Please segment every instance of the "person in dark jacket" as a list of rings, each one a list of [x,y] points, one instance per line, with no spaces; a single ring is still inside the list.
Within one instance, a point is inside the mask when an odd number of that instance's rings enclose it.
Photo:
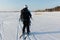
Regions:
[[[28,35],[30,32],[30,28],[29,27],[31,23],[30,17],[31,19],[32,17],[32,16],[29,10],[28,11],[28,7],[29,6],[25,5],[25,8],[22,9],[21,12],[20,18],[23,23],[23,27],[22,32],[24,35],[25,31],[25,27],[27,30]]]

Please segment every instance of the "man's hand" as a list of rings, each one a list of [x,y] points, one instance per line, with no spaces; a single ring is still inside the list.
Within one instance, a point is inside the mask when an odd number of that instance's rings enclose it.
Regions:
[[[19,20],[20,22],[20,17]]]

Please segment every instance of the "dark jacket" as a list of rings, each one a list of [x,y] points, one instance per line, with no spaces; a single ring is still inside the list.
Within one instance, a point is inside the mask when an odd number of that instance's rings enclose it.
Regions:
[[[23,21],[30,21],[31,16],[32,16],[30,12],[27,8],[23,8],[21,11],[20,19]]]

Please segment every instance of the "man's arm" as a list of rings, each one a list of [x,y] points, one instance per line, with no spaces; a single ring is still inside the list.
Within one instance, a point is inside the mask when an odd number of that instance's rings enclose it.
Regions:
[[[19,22],[22,18],[22,9],[21,11],[20,14],[21,12],[19,20]]]
[[[29,13],[31,19],[32,17],[32,16],[30,12]]]

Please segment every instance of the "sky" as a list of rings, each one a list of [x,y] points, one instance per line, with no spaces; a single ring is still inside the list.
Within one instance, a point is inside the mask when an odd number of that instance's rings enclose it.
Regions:
[[[18,10],[18,11],[22,9],[23,7],[24,9],[24,5],[28,5],[30,11],[31,10],[37,10],[42,9],[42,10],[47,8],[51,8],[56,6],[60,6],[60,0],[0,0],[0,11],[3,10]]]

